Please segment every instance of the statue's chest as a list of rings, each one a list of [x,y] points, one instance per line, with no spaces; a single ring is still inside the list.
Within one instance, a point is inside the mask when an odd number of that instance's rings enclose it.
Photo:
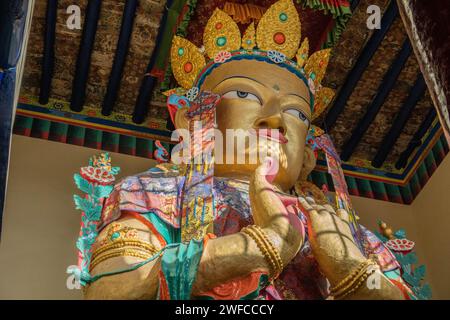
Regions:
[[[244,227],[253,223],[247,183],[239,181],[222,178],[219,178],[214,180],[214,188],[213,190],[215,202],[215,207],[214,232],[217,236],[222,236],[239,232]]]

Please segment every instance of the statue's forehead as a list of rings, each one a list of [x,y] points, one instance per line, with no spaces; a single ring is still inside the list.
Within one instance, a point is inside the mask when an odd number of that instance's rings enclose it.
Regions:
[[[283,91],[295,93],[307,97],[309,96],[309,91],[304,79],[284,68],[267,62],[254,60],[234,60],[213,68],[202,80],[202,88],[210,90],[212,89],[222,82],[226,80],[235,78],[240,79],[244,78],[258,82],[276,91]]]

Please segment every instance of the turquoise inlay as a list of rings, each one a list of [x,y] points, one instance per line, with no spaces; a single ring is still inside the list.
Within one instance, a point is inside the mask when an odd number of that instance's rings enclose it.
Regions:
[[[192,287],[196,277],[203,250],[203,241],[192,240],[187,244],[181,243],[166,250],[162,258],[161,267],[168,286],[170,297],[173,300],[187,300],[191,298]]]
[[[286,22],[288,18],[287,14],[283,13],[282,12],[279,16],[280,21],[285,22]]]
[[[179,56],[183,56],[184,52],[184,49],[183,48],[179,48],[178,50],[178,54]]]
[[[253,44],[252,43],[252,40],[249,39],[245,42],[249,45]]]
[[[219,37],[218,39],[217,37],[216,43],[218,46],[223,47],[227,42],[227,41],[226,37]]]
[[[118,232],[114,232],[111,237],[111,240],[114,240],[120,237],[120,233]]]

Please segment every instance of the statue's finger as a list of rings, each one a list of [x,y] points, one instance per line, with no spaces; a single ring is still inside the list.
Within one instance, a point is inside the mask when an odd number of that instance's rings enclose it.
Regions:
[[[336,214],[336,212],[334,208],[330,205],[328,204],[324,204],[325,209],[330,212],[334,214]]]
[[[336,213],[339,218],[345,222],[348,223],[350,222],[350,218],[348,212],[346,210],[342,209],[338,209]]]
[[[314,198],[308,196],[305,198],[309,204],[314,205],[317,203],[315,202]]]
[[[308,223],[310,223],[310,222],[320,216],[317,210],[307,202],[305,198],[299,196],[298,201],[299,199],[299,203],[300,207],[304,210],[302,210],[307,217]]]
[[[313,207],[308,203],[306,199],[302,197],[298,197],[299,202],[302,207],[306,210],[308,211],[313,210]]]

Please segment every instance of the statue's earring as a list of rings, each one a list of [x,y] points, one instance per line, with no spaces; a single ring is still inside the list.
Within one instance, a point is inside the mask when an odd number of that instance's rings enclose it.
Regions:
[[[314,169],[316,165],[316,159],[314,151],[307,145],[305,145],[304,156],[302,168],[299,178],[300,181],[306,181],[309,175]]]
[[[176,129],[182,129],[189,130],[189,119],[187,115],[187,113],[189,109],[188,107],[185,107],[178,109],[174,116],[174,122]]]

